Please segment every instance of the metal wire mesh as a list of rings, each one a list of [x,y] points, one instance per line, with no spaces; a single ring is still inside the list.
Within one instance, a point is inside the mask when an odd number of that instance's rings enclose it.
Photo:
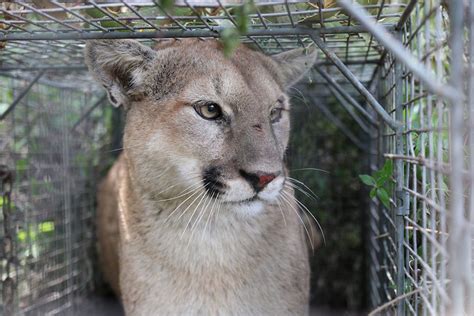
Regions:
[[[101,144],[106,143],[104,107],[90,107],[97,102],[103,103],[105,98],[97,98],[97,92],[92,89],[78,89],[65,85],[50,85],[54,75],[62,76],[66,74],[42,72],[36,78],[37,82],[33,85],[20,73],[7,77],[0,77],[0,104],[11,104],[29,88],[27,93],[9,114],[1,122],[0,130],[1,140],[0,162],[14,170],[15,175],[12,195],[13,239],[15,246],[12,250],[11,266],[7,270],[2,263],[2,279],[12,278],[15,285],[13,299],[15,307],[13,311],[21,315],[62,314],[72,306],[73,298],[80,293],[84,293],[90,286],[92,270],[91,263],[93,212],[95,202],[93,161],[99,158],[98,154]]]
[[[472,100],[461,97],[466,91],[461,82],[457,87],[459,101],[449,100],[432,91],[409,69],[389,53],[376,74],[381,82],[378,93],[387,110],[398,120],[403,122],[403,128],[399,132],[382,129],[377,139],[372,145],[380,157],[373,159],[373,169],[378,170],[381,157],[394,160],[400,168],[396,177],[397,182],[392,201],[394,205],[390,209],[374,204],[371,209],[371,253],[372,267],[371,298],[374,306],[378,306],[388,299],[407,294],[398,305],[398,314],[429,315],[469,315],[473,313],[471,302],[473,293],[472,254],[472,216],[464,205],[472,200],[470,190],[473,172],[469,170],[470,145],[467,141],[469,130],[469,117],[463,114],[454,119],[454,111],[466,112],[472,105]],[[471,27],[462,23],[462,19],[454,8],[466,10],[466,4],[431,1],[413,1],[408,21],[399,27],[396,36],[425,67],[432,77],[448,85],[447,78],[451,77],[451,85],[458,72],[466,71],[469,47],[469,42],[463,30]],[[453,143],[458,136],[462,143],[456,151]],[[462,179],[455,178],[454,173],[461,173]],[[455,20],[461,20],[461,24],[455,27]],[[459,181],[457,189],[453,185]],[[460,49],[455,51],[457,45]]]
[[[3,16],[0,32],[0,41],[7,40],[8,49],[4,50],[0,58],[2,69],[53,67],[78,67],[83,66],[82,56],[83,40],[94,38],[144,38],[153,39],[165,37],[169,38],[192,37],[219,37],[223,29],[237,25],[238,12],[223,1],[185,1],[176,3],[184,5],[173,10],[165,9],[158,2],[132,1],[110,1],[100,3],[92,1],[84,4],[51,1],[49,8],[40,8],[28,2],[19,2],[2,8]],[[326,8],[302,1],[260,1],[256,7],[255,12],[249,14],[251,30],[242,40],[268,53],[275,53],[312,42],[305,35],[298,36],[294,28],[299,27],[314,27],[320,30],[327,45],[343,56],[347,62],[372,63],[378,59],[380,47],[374,40],[368,47],[363,37],[358,33],[362,28],[352,25],[350,17],[340,14],[334,15],[340,12],[340,8]],[[368,5],[378,19],[389,28],[395,26],[394,22],[400,15],[404,4],[388,3],[380,5]],[[207,2],[211,7],[202,7]],[[29,59],[23,58],[28,53]],[[252,32],[259,36],[251,36]]]
[[[315,43],[320,49],[320,61],[311,76],[313,83],[303,91],[307,98],[321,101],[320,108],[360,148],[366,151],[373,180],[369,217],[370,305],[384,313],[413,314],[474,315],[474,276],[473,272],[474,206],[472,179],[474,138],[471,132],[473,98],[474,4],[461,0],[353,1],[339,0],[335,6],[334,1],[258,1],[249,16],[249,28],[242,34],[241,41],[270,54]],[[1,267],[4,294],[10,277],[15,279],[16,311],[34,314],[42,312],[58,313],[71,306],[74,296],[85,291],[90,279],[90,263],[87,251],[92,242],[93,182],[90,177],[100,144],[106,144],[107,110],[99,105],[103,98],[84,74],[82,50],[86,39],[136,38],[149,44],[160,38],[198,37],[203,39],[220,37],[226,28],[239,26],[239,5],[223,1],[190,1],[177,1],[174,10],[163,7],[161,2],[129,1],[48,2],[47,6],[28,1],[2,4],[0,24],[0,68],[2,72],[0,94],[4,110],[0,127],[2,155],[0,161],[15,171],[16,176],[12,198],[18,216],[7,222],[16,226],[15,253],[15,264],[9,265],[5,250]],[[334,96],[359,126],[360,130],[352,131],[334,117],[323,102],[329,96]],[[0,233],[3,240],[7,240],[8,229]]]

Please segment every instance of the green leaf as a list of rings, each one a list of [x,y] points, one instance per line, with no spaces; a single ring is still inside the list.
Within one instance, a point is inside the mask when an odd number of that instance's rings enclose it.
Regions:
[[[386,208],[389,209],[390,207],[390,198],[387,192],[384,188],[378,188],[377,191],[377,196]]]
[[[168,10],[172,9],[174,4],[174,0],[160,0],[159,2],[161,6],[164,10]]]
[[[385,183],[389,177],[385,175],[381,174],[380,173],[376,179],[376,186],[379,187],[383,187]]]
[[[23,230],[21,230],[17,232],[17,237],[20,242],[25,242],[27,237],[27,233]]]
[[[5,204],[4,200],[4,197],[2,196],[0,196],[0,208],[3,208],[4,202]],[[15,203],[11,201],[10,200],[10,204],[12,211],[15,207]]]
[[[393,161],[391,160],[386,160],[386,161],[383,167],[379,170],[373,173],[373,179],[374,177],[376,183],[375,186],[380,187],[384,187],[387,181],[388,180],[392,177],[393,173]]]
[[[235,8],[236,13],[235,16],[236,25],[237,29],[241,35],[247,33],[249,26],[250,18],[249,20],[249,15],[255,12],[255,7],[253,1],[245,1],[244,4],[239,6]]]
[[[368,175],[364,174],[366,175],[359,175],[360,180],[365,184],[369,186],[374,186],[376,185],[376,181],[375,180],[372,176]]]
[[[30,226],[27,230],[23,229],[19,230],[17,233],[17,237],[20,242],[26,242],[29,237],[30,242],[31,241],[35,241],[37,239],[37,235],[32,225],[30,225]]]
[[[386,160],[386,161],[382,169],[383,175],[388,177],[392,176],[393,172],[393,161],[391,160]]]
[[[52,221],[44,221],[46,222],[39,223],[38,226],[39,232],[44,233],[53,232],[55,228],[54,222]]]
[[[95,19],[100,19],[104,18],[106,20],[102,21],[98,21],[98,22],[102,27],[107,28],[123,28],[123,25],[115,21],[111,20],[109,16],[108,16],[100,10],[96,8],[90,8],[84,10],[86,14]],[[117,16],[117,14],[112,13],[114,12],[109,12],[109,14]],[[125,30],[121,30],[119,31],[123,31]]]
[[[240,43],[240,35],[236,28],[225,28],[220,34],[220,39],[223,44],[223,49],[224,55],[229,58]]]
[[[377,188],[375,186],[370,192],[369,196],[371,197],[369,198],[373,198],[371,199],[375,198],[377,192]]]
[[[27,169],[28,167],[28,160],[26,159],[18,159],[16,163],[16,167],[17,171],[23,171]]]

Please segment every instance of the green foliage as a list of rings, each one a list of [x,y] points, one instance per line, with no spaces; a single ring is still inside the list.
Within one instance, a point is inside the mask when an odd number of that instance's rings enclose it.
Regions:
[[[22,229],[18,230],[17,234],[17,238],[19,242],[27,242],[29,237],[30,242],[35,242],[48,235],[44,235],[46,234],[54,233],[55,225],[53,221],[44,221],[35,225],[31,224],[26,230]]]
[[[174,6],[174,0],[160,0],[159,2],[161,6],[164,10],[171,10]]]
[[[362,183],[357,178],[364,168],[364,160],[360,158],[363,154],[345,137],[341,134],[339,129],[326,119],[317,108],[307,103],[298,91],[292,101],[292,126],[288,152],[288,166],[290,170],[290,176],[304,182],[320,199],[313,199],[296,190],[296,197],[306,205],[322,226],[327,242],[315,250],[315,254],[311,259],[311,265],[314,272],[312,279],[312,296],[315,304],[330,306],[340,309],[356,310],[364,307],[365,283],[365,262],[366,258],[363,245],[364,226],[367,222],[364,215],[367,199],[361,192]],[[357,123],[340,107],[335,104],[335,99],[328,101],[328,107],[348,126],[356,131]]]
[[[240,37],[248,32],[250,21],[249,16],[255,9],[253,1],[249,1],[241,5],[232,9],[236,14],[235,21],[236,25],[233,27],[225,28],[220,34],[220,39],[223,45],[223,49],[225,57],[230,57],[234,51],[240,43]]]
[[[55,225],[53,221],[44,221],[34,224],[29,224],[27,228],[18,230],[16,235],[19,246],[19,251],[23,253],[22,257],[31,257],[38,258],[45,249],[48,249],[50,241],[55,233]]]
[[[376,181],[375,180],[372,176],[366,175],[361,175],[359,176],[363,183],[369,186],[374,186],[376,185]]]
[[[21,158],[23,159],[18,159],[16,162],[16,171],[18,176],[21,176],[28,168],[28,158]]]
[[[373,175],[366,175],[368,174],[359,175],[360,180],[366,185],[372,187],[369,195],[372,199],[376,197],[380,200],[387,209],[390,208],[390,196],[388,192],[392,192],[393,183],[392,179],[393,171],[393,160],[387,160],[382,168],[374,173]]]
[[[237,29],[241,34],[245,34],[248,30],[250,21],[249,20],[249,14],[250,14],[255,11],[255,7],[253,1],[249,1],[240,6],[236,7],[235,11],[236,13],[236,25]]]
[[[4,202],[4,197],[2,196],[0,196],[0,211],[1,213],[1,208],[3,208]],[[10,203],[11,208],[13,209],[15,208],[15,204],[12,200]]]
[[[110,21],[110,18],[104,13],[98,9],[96,8],[85,9],[85,13],[91,17],[95,19],[105,18],[108,21],[100,21],[99,23],[102,27],[107,28],[119,28],[124,27],[119,23],[114,21]],[[114,12],[109,14],[114,15]]]
[[[230,57],[235,49],[237,48],[240,43],[240,35],[239,31],[235,28],[225,28],[220,34],[220,39],[223,45],[223,50],[224,54],[226,57]]]
[[[54,222],[52,221],[45,221],[38,224],[38,229],[40,233],[49,233],[54,231],[55,227]]]

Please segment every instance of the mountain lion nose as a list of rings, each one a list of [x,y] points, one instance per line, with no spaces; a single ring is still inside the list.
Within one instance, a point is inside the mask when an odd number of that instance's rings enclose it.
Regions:
[[[261,172],[253,173],[249,173],[243,170],[240,170],[240,175],[249,182],[257,193],[261,191],[265,186],[277,177],[280,173],[281,172],[275,173],[265,173]]]

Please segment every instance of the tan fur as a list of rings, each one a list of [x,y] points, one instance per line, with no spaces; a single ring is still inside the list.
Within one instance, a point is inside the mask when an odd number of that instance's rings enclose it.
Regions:
[[[87,44],[86,60],[92,73],[105,86],[114,104],[126,106],[127,112],[123,153],[101,185],[98,195],[98,231],[101,259],[105,276],[116,292],[120,292],[127,315],[302,315],[307,313],[309,285],[309,263],[302,227],[292,200],[293,192],[287,188],[283,197],[278,193],[286,175],[283,159],[288,140],[289,120],[286,111],[278,123],[270,123],[268,117],[272,105],[283,96],[282,104],[288,108],[285,89],[298,80],[315,60],[315,53],[306,56],[301,50],[270,58],[241,46],[230,60],[224,57],[217,41],[182,40],[178,42],[159,46],[155,52],[133,41],[94,41]],[[202,99],[215,101],[231,114],[228,122],[212,122],[198,117],[190,104]],[[246,202],[253,189],[239,174],[239,170],[281,174],[258,194],[256,202]],[[204,173],[211,166],[219,169],[218,179],[224,184],[224,192],[216,198],[199,185]],[[194,185],[197,189],[192,194],[185,191]],[[116,275],[120,269],[120,287]]]
[[[120,174],[121,164],[119,159],[109,172],[107,177],[100,183],[97,194],[97,209],[99,210],[97,214],[97,230],[99,261],[100,266],[105,279],[111,287],[114,292],[120,297],[119,277],[119,257],[118,250],[120,241],[119,226],[117,213],[118,207],[118,202],[117,197],[119,193],[117,189],[118,177]]]

